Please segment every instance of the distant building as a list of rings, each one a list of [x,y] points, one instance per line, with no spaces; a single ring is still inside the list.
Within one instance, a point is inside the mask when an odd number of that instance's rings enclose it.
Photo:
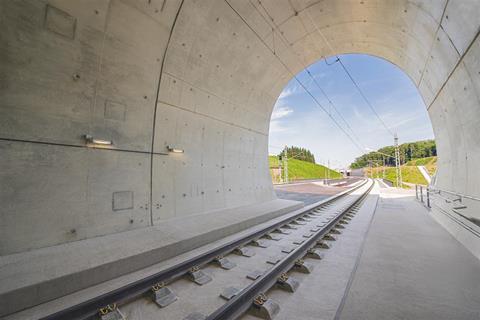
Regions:
[[[337,169],[336,171],[340,172],[344,177],[352,175],[351,174],[351,169]]]

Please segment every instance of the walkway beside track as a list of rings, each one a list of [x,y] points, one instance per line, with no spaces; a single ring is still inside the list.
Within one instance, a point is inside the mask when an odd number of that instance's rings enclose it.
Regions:
[[[480,319],[480,262],[431,217],[428,210],[415,200],[414,192],[390,188],[380,190],[380,197],[376,210],[354,278],[339,319],[345,320],[354,319],[387,319],[391,320],[402,319],[457,319]]]
[[[308,275],[295,274],[301,281],[300,288],[293,294],[276,289],[268,295],[280,303],[281,309],[275,320],[288,320],[292,319],[313,320],[321,319],[350,320],[445,319],[445,320],[480,319],[480,262],[432,218],[428,210],[416,200],[414,191],[379,187],[378,183],[355,217],[342,232],[332,249],[325,252],[325,258],[316,262],[314,272]],[[257,318],[246,315],[243,319],[253,320]]]
[[[429,211],[415,199],[414,191],[379,187],[378,182],[359,210],[338,236],[331,249],[322,249],[325,255],[322,260],[308,259],[308,263],[314,265],[311,274],[292,272],[292,276],[301,281],[298,289],[292,293],[275,288],[267,292],[268,297],[280,303],[280,312],[274,320],[331,320],[395,320],[399,319],[446,320],[480,319],[480,262],[432,218]],[[218,245],[218,241],[206,246],[137,272],[109,281],[62,298],[8,317],[9,320],[34,319],[68,305],[75,304],[141,278],[196,255],[202,250]],[[193,295],[181,288],[192,288],[192,284],[184,278],[174,290],[185,301],[205,298],[211,290],[218,292],[213,286],[216,281],[226,285],[239,285],[231,276],[235,272],[251,271],[253,267],[243,270],[239,262],[237,268],[221,275],[218,266],[205,267],[216,279],[206,286],[194,287]],[[178,302],[162,311],[147,299],[122,308],[131,319],[182,319],[182,316],[172,317],[172,312],[179,306]],[[258,320],[250,314],[245,314],[241,320]],[[232,255],[231,260],[235,262],[243,257]],[[194,304],[188,304],[187,308],[197,309]],[[232,235],[219,241],[228,242]],[[256,257],[262,257],[261,250]],[[253,228],[262,228],[261,224]]]

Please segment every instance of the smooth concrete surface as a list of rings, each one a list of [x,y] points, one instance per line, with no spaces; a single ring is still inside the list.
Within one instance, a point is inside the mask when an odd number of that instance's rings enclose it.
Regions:
[[[276,289],[269,291],[267,296],[280,303],[280,312],[275,319],[282,320],[347,320],[351,319],[386,320],[435,320],[440,319],[471,320],[480,318],[480,262],[433,219],[430,212],[415,199],[414,193],[394,188],[381,188],[378,183],[362,207],[333,244],[333,248],[325,251],[325,257],[321,260],[307,260],[315,266],[311,274],[290,273],[302,282],[294,294]],[[247,314],[242,320],[253,320],[258,319]]]
[[[320,249],[324,255],[322,260],[310,259],[305,260],[314,266],[313,271],[309,274],[292,271],[288,275],[300,280],[300,287],[293,293],[275,288],[267,292],[267,296],[280,304],[280,313],[273,319],[278,320],[321,320],[334,319],[347,289],[350,277],[354,273],[356,262],[361,254],[363,243],[374,215],[379,195],[378,185],[376,184],[356,215],[345,227],[337,237],[337,241],[331,242],[332,248],[327,250]],[[256,320],[257,318],[247,314],[241,320]]]
[[[84,0],[0,1],[1,52],[0,119],[0,219],[0,255],[8,254],[153,226],[173,217],[183,217],[213,210],[267,202],[275,198],[268,170],[267,148],[270,115],[274,104],[282,89],[295,74],[322,57],[344,53],[366,53],[386,59],[405,71],[420,90],[431,118],[439,154],[436,187],[476,197],[480,195],[479,173],[480,65],[480,2],[476,0],[392,0],[386,1],[328,0],[324,1],[280,0],[247,1],[239,0]],[[83,138],[85,134],[113,142],[113,147],[89,148]],[[471,215],[480,218],[477,202],[470,204]],[[167,145],[182,149],[184,154],[168,154]]]
[[[304,193],[292,192],[281,190],[275,190],[276,194],[278,198],[291,200],[300,201],[307,205],[310,204],[317,202],[328,197],[327,195],[311,193]]]
[[[471,215],[472,211],[469,208],[469,204],[474,201],[467,199],[461,199],[460,202],[458,196],[436,194],[432,192],[430,195],[431,200],[430,201],[432,208],[431,213],[432,217],[448,231],[470,251],[474,255],[480,260],[480,246],[476,245],[480,239],[480,220],[476,219]],[[423,200],[426,202],[425,195]]]
[[[273,267],[265,261],[273,254],[279,254],[282,248],[293,239],[298,239],[299,233],[303,234],[311,226],[305,225],[296,230],[298,234],[283,235],[280,241],[267,240],[271,246],[267,248],[249,246],[249,248],[256,252],[255,256],[247,258],[233,254],[227,255],[228,259],[236,263],[236,267],[230,270],[223,270],[214,264],[207,264],[201,269],[213,276],[213,280],[204,286],[199,286],[183,278],[173,282],[168,285],[178,296],[178,301],[168,307],[161,309],[151,301],[149,296],[142,297],[121,306],[121,310],[129,320],[159,320],[182,319],[191,312],[200,312],[207,315],[226,301],[219,297],[219,293],[226,287],[233,285],[243,287],[251,283],[244,275],[255,269],[267,269]],[[227,237],[143,269],[82,290],[38,306],[1,318],[7,320],[26,320],[42,318],[62,309],[82,302],[130,283],[171,267],[176,264],[206,252],[218,246],[243,237],[251,232],[255,232],[275,223],[296,215],[316,205],[312,205],[286,214]],[[348,202],[363,190],[357,190],[341,199],[338,204]]]
[[[337,193],[339,193],[347,189],[347,187],[326,186],[322,183],[313,181],[311,182],[304,182],[287,184],[275,185],[274,188],[277,197],[281,199],[300,201],[307,205],[314,203],[329,197]],[[351,180],[351,185],[356,180]]]
[[[80,303],[121,287],[127,284],[152,275],[184,261],[205,253],[214,248],[244,237],[252,232],[256,232],[270,225],[284,220],[290,218],[307,209],[315,206],[315,204],[285,214],[262,223],[259,223],[249,228],[234,234],[222,238],[202,246],[158,263],[140,270],[112,279],[59,298],[7,316],[1,319],[10,320],[26,320],[42,318],[70,306],[76,305]],[[261,248],[251,247],[254,250],[261,256],[270,255],[270,250]],[[239,256],[237,258],[250,260],[251,259]],[[144,303],[140,302],[136,305],[142,307]],[[159,314],[157,311],[154,318],[158,319]],[[234,259],[236,256],[232,254],[228,257]],[[170,319],[166,313],[161,315]],[[229,279],[228,274],[231,270],[227,270],[227,279]],[[150,311],[152,306],[147,306]],[[179,286],[184,286],[182,282]],[[188,304],[188,308],[193,307]],[[210,270],[209,266],[205,267]],[[262,264],[266,264],[264,260]],[[203,307],[209,307],[208,305]]]
[[[1,257],[0,262],[0,316],[42,303],[152,265],[198,247],[291,212],[304,206],[301,202],[278,199],[260,205],[250,206],[191,216],[187,219],[183,218],[168,220],[154,227],[85,240]]]
[[[434,220],[425,207],[415,200],[414,193],[393,188],[381,189],[381,195],[352,284],[338,319],[346,320],[351,319],[392,319],[472,320],[480,318],[480,262],[460,243]]]
[[[431,183],[431,178],[425,166],[417,166],[418,169],[421,173],[427,182],[427,185]]]

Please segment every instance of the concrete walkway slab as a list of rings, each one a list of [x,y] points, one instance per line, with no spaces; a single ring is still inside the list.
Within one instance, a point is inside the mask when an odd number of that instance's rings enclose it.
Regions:
[[[379,320],[480,319],[480,262],[432,218],[429,211],[416,200],[414,192],[395,188],[383,188],[377,183],[362,207],[334,242],[332,249],[326,250],[324,260],[308,260],[316,266],[311,274],[292,273],[302,283],[294,294],[276,289],[269,291],[268,296],[280,303],[281,308],[276,320],[289,320],[293,319],[306,320]],[[246,315],[241,320],[255,320],[254,316]]]
[[[356,262],[361,250],[364,238],[372,219],[378,198],[378,186],[375,186],[371,193],[366,199],[364,204],[355,216],[332,244],[333,248],[321,252],[325,254],[323,260],[308,259],[308,263],[314,266],[313,272],[309,274],[291,271],[291,275],[300,281],[300,286],[293,294],[284,290],[274,289],[268,292],[269,297],[281,304],[280,312],[274,320],[290,320],[294,319],[309,320],[325,320],[334,318],[343,298]],[[241,320],[257,320],[254,316],[247,314]]]
[[[84,240],[7,256],[0,257],[0,316],[42,303],[152,265],[259,224],[304,206],[301,202],[278,199],[263,203],[168,220],[156,226]]]
[[[381,189],[381,195],[359,264],[339,319],[372,319],[426,319],[465,320],[480,319],[480,262],[431,217],[429,211],[415,200],[413,192],[393,189]]]

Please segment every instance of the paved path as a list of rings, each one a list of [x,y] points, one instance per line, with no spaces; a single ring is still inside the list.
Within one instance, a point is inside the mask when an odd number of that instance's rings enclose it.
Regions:
[[[432,218],[427,210],[418,202],[414,200],[414,193],[393,188],[380,190],[380,198],[351,287],[339,319],[366,319],[370,320],[381,319],[426,319],[465,320],[480,319],[480,262]]]
[[[377,183],[378,183],[380,188],[390,188],[390,186],[385,183],[382,179],[376,179]]]
[[[426,168],[424,167],[426,166],[417,166],[419,170],[426,180],[429,185],[431,182],[431,178]]]
[[[321,184],[317,182],[311,181],[313,182],[305,182],[293,184],[283,185],[276,185],[275,190],[277,197],[281,199],[301,201],[306,205],[308,205],[322,200],[340,192],[344,191],[347,187],[337,186],[326,186]]]
[[[306,276],[298,273],[294,274],[301,282],[299,289],[293,294],[278,290],[268,293],[273,299],[281,302],[281,312],[275,319],[282,320],[300,319],[305,320],[331,319],[336,320],[462,320],[480,319],[480,262],[432,218],[426,208],[416,201],[413,190],[403,190],[395,188],[382,188],[377,186],[366,201],[365,205],[342,233],[321,262],[316,264],[314,272]]]

